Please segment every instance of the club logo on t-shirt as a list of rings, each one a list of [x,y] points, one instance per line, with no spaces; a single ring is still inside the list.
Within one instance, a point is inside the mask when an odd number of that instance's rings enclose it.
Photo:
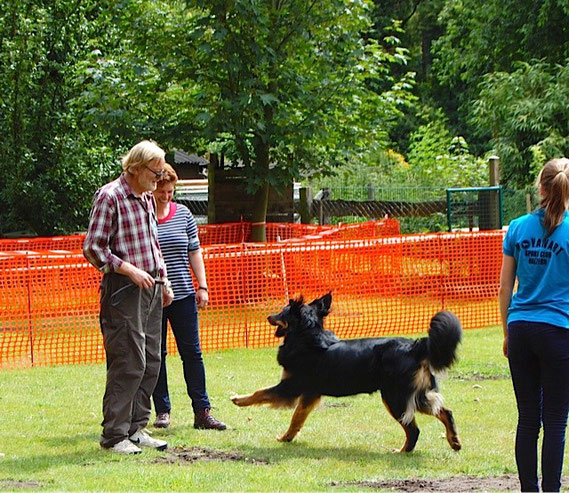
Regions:
[[[553,255],[557,256],[565,250],[558,243],[552,240],[548,240],[547,238],[537,238],[533,237],[522,241],[518,245],[524,252],[525,257],[528,258],[528,263],[534,265],[546,265]]]

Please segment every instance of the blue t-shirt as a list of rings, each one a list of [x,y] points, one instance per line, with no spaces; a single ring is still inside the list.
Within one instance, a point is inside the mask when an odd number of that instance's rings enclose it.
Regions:
[[[544,210],[540,209],[516,219],[511,222],[503,243],[503,254],[515,257],[518,288],[512,298],[508,313],[507,323],[515,321],[541,322],[569,329],[569,217],[566,211],[563,221],[548,238],[543,226]]]

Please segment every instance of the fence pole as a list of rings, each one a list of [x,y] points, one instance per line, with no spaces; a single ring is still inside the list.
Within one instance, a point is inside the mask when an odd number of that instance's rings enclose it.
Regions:
[[[450,189],[446,189],[446,206],[447,216],[448,232],[452,232],[452,221],[451,200],[451,194]]]
[[[532,204],[531,195],[530,193],[526,193],[526,211],[527,213],[531,213],[532,211]]]
[[[330,199],[330,188],[326,187],[321,189],[318,195],[320,196],[319,205],[319,225],[327,224],[330,222],[329,215],[324,210],[324,201]]]
[[[489,186],[499,186],[499,164],[500,160],[498,156],[491,156],[488,158],[489,172]]]
[[[310,224],[312,217],[312,209],[313,195],[311,187],[301,187],[299,191],[300,195],[299,208],[300,219],[302,224]]]
[[[501,221],[501,199],[499,190],[496,190],[483,194],[487,197],[483,197],[483,207],[488,215],[488,217],[485,221],[483,217],[480,217],[479,222],[480,229],[501,229],[502,226]],[[489,184],[491,187],[495,187],[499,186],[499,166],[500,160],[498,156],[491,156],[488,158],[489,178]]]
[[[27,291],[27,298],[28,332],[30,347],[30,352],[31,366],[34,367],[34,346],[35,342],[34,337],[34,331],[32,317],[32,301],[31,270],[29,252],[26,252],[26,268],[25,275]]]
[[[208,166],[208,208],[207,212],[208,220],[208,224],[215,224],[217,221],[215,203],[216,170],[219,166],[218,154],[211,153],[209,157]]]

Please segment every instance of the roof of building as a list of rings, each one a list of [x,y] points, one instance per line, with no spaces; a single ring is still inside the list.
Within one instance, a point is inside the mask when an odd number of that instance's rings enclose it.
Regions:
[[[205,158],[198,156],[194,154],[189,154],[182,150],[176,150],[174,154],[174,160],[175,164],[187,164],[185,163],[193,164],[197,164],[201,166],[207,166],[208,162]]]

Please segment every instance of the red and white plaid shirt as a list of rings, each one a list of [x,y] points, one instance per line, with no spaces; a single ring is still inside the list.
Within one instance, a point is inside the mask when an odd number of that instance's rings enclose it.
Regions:
[[[161,278],[166,278],[166,269],[158,241],[157,232],[157,219],[154,199],[151,192],[144,192],[141,197],[135,196],[127,182],[123,173],[120,177],[99,189],[95,195],[90,215],[90,221],[83,247],[84,257],[103,273],[115,272],[125,260],[140,269],[153,274],[157,271]]]

